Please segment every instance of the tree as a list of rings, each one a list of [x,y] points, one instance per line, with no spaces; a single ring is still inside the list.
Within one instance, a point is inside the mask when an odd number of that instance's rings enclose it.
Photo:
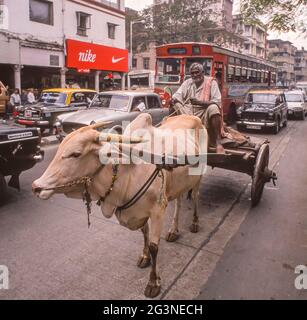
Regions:
[[[158,44],[170,43],[171,42],[194,41],[201,41],[205,39],[206,29],[211,28],[216,26],[216,24],[210,20],[210,16],[211,12],[209,6],[216,1],[213,0],[175,0],[172,4],[165,3],[158,5],[152,6],[142,11],[141,15],[143,20],[145,21],[145,27],[148,34],[148,41],[154,41]]]
[[[280,31],[285,32],[294,31],[298,31],[303,33],[307,33],[307,0],[241,0],[241,11],[244,17],[247,22],[253,24],[260,16],[270,30]]]

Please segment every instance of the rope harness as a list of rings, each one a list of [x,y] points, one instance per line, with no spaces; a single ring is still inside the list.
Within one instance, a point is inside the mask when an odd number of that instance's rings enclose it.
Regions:
[[[123,211],[128,209],[135,205],[147,191],[158,176],[162,178],[162,183],[160,191],[160,196],[158,201],[160,205],[165,205],[165,199],[163,199],[163,192],[165,184],[165,177],[162,168],[157,167],[148,179],[140,189],[136,193],[132,198],[122,205],[118,207],[116,207],[115,212],[121,214]],[[84,190],[82,194],[83,201],[86,207],[88,220],[88,229],[91,226],[90,217],[92,213],[92,199],[89,190],[89,188],[93,181],[95,176],[99,173],[103,166],[101,166],[92,177],[86,176],[78,179],[72,182],[65,184],[53,188],[43,189],[49,191],[54,191],[59,189],[77,186],[84,185]],[[115,183],[118,179],[118,173],[119,165],[115,163],[112,167],[112,181],[110,186],[104,196],[101,196],[97,203],[99,207],[107,198],[110,195],[114,188]]]

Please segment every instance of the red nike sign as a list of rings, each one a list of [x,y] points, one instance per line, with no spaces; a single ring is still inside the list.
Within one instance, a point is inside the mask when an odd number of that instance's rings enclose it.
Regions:
[[[71,68],[81,69],[102,70],[109,71],[128,72],[128,50],[121,49],[100,45],[78,41],[70,39],[66,41],[67,52],[66,63],[66,67]]]

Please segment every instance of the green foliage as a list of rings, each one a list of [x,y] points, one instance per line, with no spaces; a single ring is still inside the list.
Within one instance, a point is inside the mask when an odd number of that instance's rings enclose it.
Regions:
[[[265,21],[267,26],[269,30],[282,31],[280,32],[299,31],[306,34],[307,22],[306,23],[307,15],[307,0],[241,0],[241,11],[244,17],[247,22],[252,23],[258,18],[261,17]]]
[[[161,44],[173,42],[192,41],[201,41],[205,39],[206,31],[207,28],[211,28],[217,25],[209,19],[210,12],[209,4],[216,2],[213,0],[177,0],[170,4],[163,4],[149,7],[141,12],[137,20],[143,20],[144,22],[142,26],[138,24],[133,26],[133,42],[140,44],[147,44],[150,42],[154,42],[157,44]],[[130,26],[128,26],[126,30],[130,30]]]

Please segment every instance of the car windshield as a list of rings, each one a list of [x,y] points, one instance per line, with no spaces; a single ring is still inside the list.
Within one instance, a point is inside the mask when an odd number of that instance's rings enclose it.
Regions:
[[[285,94],[286,98],[286,101],[289,102],[302,102],[302,100],[303,100],[301,95],[299,94]]]
[[[51,104],[65,104],[66,102],[67,95],[65,93],[53,92],[43,92],[38,101],[41,102]]]
[[[90,107],[93,108],[106,108],[114,110],[127,111],[128,111],[129,97],[130,96],[114,94],[115,95],[107,95],[101,94],[103,95],[97,95],[94,99]]]
[[[249,93],[247,96],[246,101],[244,102],[248,103],[261,104],[266,104],[275,106],[276,101],[278,97],[276,94],[266,93]]]

